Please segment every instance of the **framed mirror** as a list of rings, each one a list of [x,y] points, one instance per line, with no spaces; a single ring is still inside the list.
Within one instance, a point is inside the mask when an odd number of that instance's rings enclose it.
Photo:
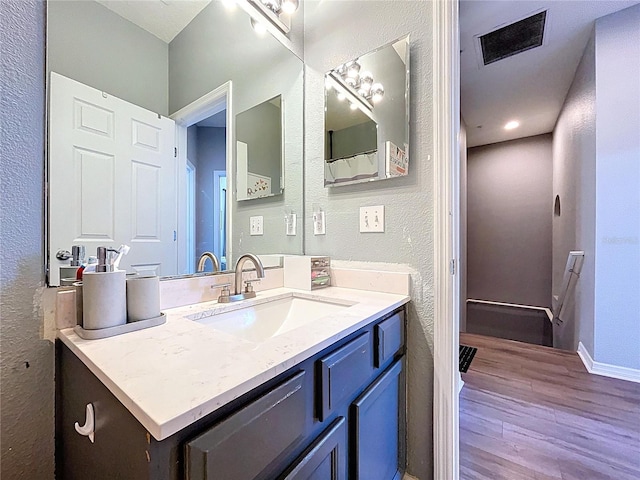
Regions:
[[[48,167],[48,285],[58,286],[70,261],[66,254],[75,245],[85,248],[85,256],[94,255],[98,246],[116,248],[124,243],[132,248],[120,267],[132,272],[171,276],[196,273],[201,254],[212,251],[220,260],[223,271],[233,268],[235,260],[244,253],[267,254],[303,254],[302,234],[287,235],[285,212],[302,213],[303,103],[303,61],[271,34],[259,36],[252,27],[250,2],[239,0],[235,9],[228,9],[224,2],[205,0],[124,2],[116,0],[50,0],[47,4],[47,43],[49,152]],[[239,195],[236,180],[238,131],[243,129],[245,113],[266,102],[271,105],[280,98],[280,169],[263,175],[272,178],[272,196],[246,202],[244,189]],[[273,139],[272,123],[256,122],[253,133],[256,139]],[[258,236],[250,234],[250,217],[263,216],[264,232]],[[300,11],[291,21],[302,21]],[[211,261],[202,270],[212,272]]]
[[[338,66],[325,74],[325,186],[330,187],[386,179],[408,174],[409,160],[409,74],[410,56],[409,39],[408,35],[360,57]]]
[[[284,191],[283,164],[282,149],[283,143],[283,117],[284,119],[282,96],[278,95],[238,114],[236,118],[237,186],[238,200],[247,200],[277,195],[281,195]]]

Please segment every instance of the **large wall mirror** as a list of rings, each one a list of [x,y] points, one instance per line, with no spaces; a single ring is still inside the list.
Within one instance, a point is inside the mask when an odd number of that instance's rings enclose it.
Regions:
[[[390,178],[408,174],[409,156],[409,35],[338,66],[325,74],[325,186],[330,187]]]
[[[204,252],[213,252],[221,261],[223,269],[233,269],[237,257],[248,252],[259,254],[303,254],[302,231],[294,235],[286,231],[285,212],[302,215],[303,103],[303,61],[271,34],[259,35],[252,27],[248,6],[228,8],[228,2],[201,0],[123,2],[118,0],[50,0],[47,4],[47,59],[49,80],[48,247],[49,285],[59,285],[69,261],[64,252],[76,245],[84,247],[86,256],[94,255],[98,245],[115,248],[124,243],[132,248],[121,264],[127,271],[168,276],[196,273],[198,260]],[[270,179],[271,195],[257,195],[245,202],[248,178],[237,178],[242,170]],[[237,149],[237,142],[249,145],[250,151],[262,148],[257,142],[268,140],[264,165],[238,164],[238,159],[246,160]],[[263,216],[263,235],[251,235],[249,218]],[[273,122],[254,118],[251,112],[279,119]],[[185,113],[195,108],[208,114],[198,117]],[[302,11],[298,11],[291,23],[302,22]],[[245,133],[247,121],[252,125],[248,140]],[[213,270],[208,261],[203,271]]]

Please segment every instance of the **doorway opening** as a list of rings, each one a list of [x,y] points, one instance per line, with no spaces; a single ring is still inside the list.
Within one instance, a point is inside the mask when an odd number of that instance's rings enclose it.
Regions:
[[[226,270],[231,253],[229,249],[231,232],[231,193],[230,189],[232,174],[232,82],[228,82],[183,108],[172,116],[176,122],[178,163],[182,166],[178,171],[187,178],[179,185],[186,185],[184,192],[179,192],[181,212],[186,212],[179,217],[179,242],[183,246],[178,250],[186,252],[179,260],[180,272],[185,274],[196,273],[198,260],[206,252],[213,253],[220,262],[220,270]],[[212,271],[214,266],[210,263],[205,263],[203,271]]]

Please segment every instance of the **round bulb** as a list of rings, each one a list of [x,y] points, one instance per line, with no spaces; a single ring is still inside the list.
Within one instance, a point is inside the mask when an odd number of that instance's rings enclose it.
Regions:
[[[356,79],[352,77],[348,77],[345,79],[345,83],[350,86],[353,87],[357,86],[356,85]]]
[[[358,108],[356,104],[355,103],[351,103],[350,105],[350,109],[352,110],[356,110]]]
[[[299,5],[299,0],[283,0],[281,7],[284,13],[289,14],[293,14],[297,9]]]
[[[337,99],[340,101],[344,101],[346,98],[345,94],[341,92],[337,94]]]
[[[261,3],[275,13],[278,13],[280,10],[281,4],[280,0],[261,0]]]
[[[257,21],[253,18],[251,18],[251,25],[256,32],[260,35],[266,34],[267,30],[267,29],[265,25],[261,22]]]
[[[374,102],[378,102],[383,99],[384,93],[384,89],[382,85],[383,84],[377,83],[372,85],[371,90],[372,99]]]
[[[356,60],[349,62],[346,64],[347,74],[349,77],[356,78],[358,77],[360,69],[361,68],[359,63]]]
[[[373,83],[373,76],[370,71],[369,73],[367,70],[367,72],[363,72],[361,76],[361,83],[364,84],[371,86]]]
[[[516,128],[519,127],[520,123],[518,121],[514,120],[510,121],[503,127],[507,130],[511,130]]]
[[[329,77],[325,78],[325,87],[327,91],[333,90],[332,89],[333,87],[331,82],[329,78],[327,78]]]

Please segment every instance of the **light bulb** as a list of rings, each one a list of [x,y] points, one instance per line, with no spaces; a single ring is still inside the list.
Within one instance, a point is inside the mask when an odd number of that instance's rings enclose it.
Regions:
[[[251,25],[256,32],[260,35],[264,35],[267,31],[267,30],[266,26],[262,23],[263,22],[257,21],[253,18],[251,18]]]
[[[299,5],[299,0],[283,0],[281,7],[284,13],[289,14],[289,15],[294,13],[297,9]]]
[[[348,77],[345,79],[345,83],[351,87],[355,87],[357,82],[356,83],[356,79],[352,77]]]
[[[372,85],[371,89],[372,101],[377,102],[381,101],[384,95],[384,89],[381,83],[376,83]]]
[[[325,87],[327,91],[333,90],[332,89],[333,87],[330,79],[328,78],[330,77],[326,77],[325,80]]]
[[[359,72],[361,67],[359,63],[356,60],[346,63],[347,75],[352,78],[356,78],[359,76]]]
[[[370,71],[369,73],[367,70],[367,72],[363,72],[361,76],[361,83],[370,86],[373,84],[373,76]]]
[[[351,110],[355,110],[359,107],[354,103],[350,103],[350,108]]]
[[[346,98],[345,94],[341,92],[340,91],[337,95],[337,99],[340,101],[344,101]]]
[[[279,0],[261,0],[261,3],[266,7],[275,13],[279,13],[281,5],[281,1]]]

